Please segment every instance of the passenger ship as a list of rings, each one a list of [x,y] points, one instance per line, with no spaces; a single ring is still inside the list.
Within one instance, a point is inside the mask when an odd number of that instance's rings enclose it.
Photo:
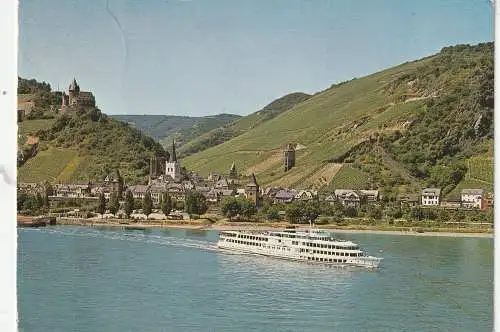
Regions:
[[[286,230],[261,232],[249,231],[224,231],[220,232],[217,248],[222,251],[257,254],[285,259],[343,266],[355,266],[373,269],[378,267],[382,259],[380,258],[367,255],[364,251],[360,250],[358,245],[350,241],[346,241],[333,238],[329,231],[317,229],[284,229]]]

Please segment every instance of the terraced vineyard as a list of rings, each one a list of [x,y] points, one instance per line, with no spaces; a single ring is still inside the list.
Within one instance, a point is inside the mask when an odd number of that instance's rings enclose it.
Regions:
[[[52,148],[45,151],[41,151],[34,157],[28,160],[22,167],[18,168],[18,182],[37,183],[47,180],[52,181],[56,180],[61,173],[76,156],[77,152],[73,150],[65,149],[58,149]]]
[[[487,157],[477,156],[479,157],[474,157],[470,159],[469,164],[470,179],[480,180],[489,184],[494,184],[494,163],[493,158]]]
[[[353,167],[345,163],[337,173],[331,182],[330,187],[334,189],[370,189],[366,187],[369,179],[368,175]]]
[[[474,45],[461,45],[446,47],[435,55],[407,63],[363,77],[333,85],[329,88],[314,95],[269,120],[250,128],[228,141],[183,158],[181,162],[185,167],[206,175],[210,172],[226,173],[234,160],[241,174],[254,170],[260,184],[289,186],[320,185],[325,182],[319,169],[327,162],[350,163],[357,161],[364,155],[374,154],[381,159],[377,167],[387,171],[376,178],[373,172],[360,173],[347,166],[333,176],[332,187],[382,187],[386,189],[397,188],[404,184],[413,189],[426,185],[431,174],[436,174],[437,165],[447,165],[453,167],[466,156],[475,156],[483,154],[482,144],[492,139],[493,64],[493,42]],[[285,145],[293,142],[304,148],[296,152],[296,166],[284,174],[282,162],[276,157]],[[471,178],[492,184],[492,176],[486,161],[472,160]],[[443,181],[436,181],[443,187],[457,183],[450,176]],[[382,156],[373,151],[377,144],[387,152]],[[367,173],[373,175],[368,180]]]

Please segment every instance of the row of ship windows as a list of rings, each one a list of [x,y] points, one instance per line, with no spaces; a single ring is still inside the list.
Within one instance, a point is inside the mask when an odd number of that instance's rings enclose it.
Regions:
[[[275,249],[274,245],[273,247],[261,244],[261,243],[250,242],[246,241],[231,239],[225,239],[226,241],[234,243],[247,245],[258,246],[262,246]]]
[[[302,245],[309,246],[307,247],[312,247],[328,249],[332,249],[349,250],[356,250],[357,248],[358,247],[346,246],[339,246],[328,244],[311,243],[307,242],[302,242]],[[292,245],[297,245],[300,243],[297,241],[292,241]]]
[[[268,241],[268,238],[261,237],[248,235],[238,235],[237,238],[247,239],[252,240],[264,241]],[[236,237],[236,235],[234,234],[226,234],[226,236],[232,237]]]
[[[331,255],[342,256],[357,257],[361,256],[361,253],[355,253],[337,252],[333,252],[317,250],[312,250],[312,253],[315,254]],[[299,251],[304,252],[310,252],[306,249],[302,249]]]
[[[357,247],[353,247],[351,246],[347,247],[343,246],[339,246],[328,244],[310,243],[306,242],[302,242],[302,245],[310,247],[320,248],[327,249],[351,250],[357,250]],[[254,236],[245,235],[241,235],[241,238],[246,239],[252,240],[263,241],[267,242],[269,238],[262,238]],[[292,245],[299,245],[299,241],[292,241]],[[236,241],[234,240],[227,240],[231,242]],[[278,240],[279,243],[283,242],[280,240]],[[253,245],[253,243],[250,244]],[[236,242],[239,243],[241,242]]]
[[[290,248],[282,247],[277,247],[265,245],[258,243],[229,239],[227,241],[239,244],[255,246],[264,247],[272,249],[280,249],[284,251],[290,251]],[[333,255],[339,256],[358,257],[362,255],[359,253],[334,252],[333,252],[317,250],[312,250],[313,255],[314,254]],[[300,249],[300,252],[310,252],[306,249]]]
[[[308,260],[314,261],[327,262],[342,263],[346,263],[347,260],[343,259],[324,258],[320,257],[308,257]]]

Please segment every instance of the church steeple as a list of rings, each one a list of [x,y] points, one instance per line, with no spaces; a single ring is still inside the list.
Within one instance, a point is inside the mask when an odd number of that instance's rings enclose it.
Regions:
[[[175,141],[173,138],[172,143],[172,151],[171,162],[177,162],[177,158],[175,148]]]

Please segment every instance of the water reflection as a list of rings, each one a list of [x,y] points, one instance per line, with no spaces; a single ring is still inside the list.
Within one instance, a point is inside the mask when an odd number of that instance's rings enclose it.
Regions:
[[[307,275],[320,277],[325,276],[330,276],[350,278],[354,273],[367,270],[354,267],[341,267],[332,265],[318,264],[303,262],[298,262],[258,255],[232,254],[218,253],[219,257],[219,266],[223,269],[227,269],[229,273],[233,273],[238,270],[245,270],[250,271],[255,275],[267,276],[265,275],[300,276]]]

